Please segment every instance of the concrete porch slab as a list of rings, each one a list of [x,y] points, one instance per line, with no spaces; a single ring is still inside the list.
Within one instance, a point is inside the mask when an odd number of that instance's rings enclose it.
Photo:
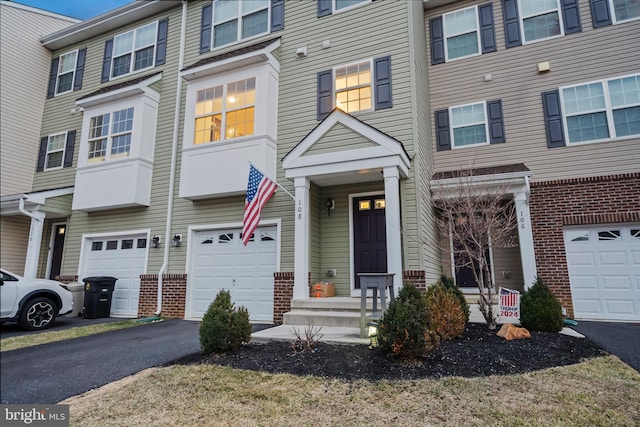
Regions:
[[[369,345],[369,338],[360,338],[360,332],[359,328],[336,327],[323,327],[319,330],[322,336],[318,341],[333,344],[358,344]],[[273,341],[279,341],[292,342],[296,337],[294,333],[293,328],[299,331],[300,335],[304,335],[304,331],[307,325],[282,325],[270,328],[252,334],[252,341],[263,343]]]

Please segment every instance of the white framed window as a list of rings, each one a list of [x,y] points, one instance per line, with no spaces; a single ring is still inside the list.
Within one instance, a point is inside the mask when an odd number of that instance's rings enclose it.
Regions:
[[[486,113],[486,102],[482,102],[452,107],[449,108],[449,116],[451,119],[451,134],[452,148],[458,148],[470,146],[484,145],[489,143],[488,136],[488,129]]]
[[[88,149],[87,164],[89,164],[128,157],[131,149],[131,144],[133,125],[134,107],[115,111],[91,117],[89,124]]]
[[[213,4],[212,37],[212,45],[213,49],[269,32],[270,12],[270,0],[214,0]]]
[[[334,92],[335,106],[346,112],[351,113],[362,111],[369,111],[373,110],[373,92],[372,59],[360,62],[334,68]]]
[[[523,43],[527,43],[564,35],[564,29],[562,21],[562,15],[559,2],[560,0],[518,0],[520,23],[523,39]]]
[[[154,66],[158,22],[154,22],[138,28],[118,35],[114,37],[113,42],[111,78],[117,77],[125,75]]]
[[[334,12],[339,12],[353,8],[365,3],[370,3],[372,0],[332,0],[332,7]]]
[[[55,94],[57,95],[73,91],[73,84],[75,76],[77,63],[78,51],[77,50],[63,54],[59,58]]]
[[[445,61],[467,57],[480,54],[481,50],[479,31],[478,9],[476,5],[468,8],[462,9],[447,13],[443,15],[443,33],[445,45]]]
[[[636,0],[608,0],[610,5],[610,10],[614,11],[612,12],[613,23],[618,23],[625,22],[637,19],[640,19],[640,1]]]
[[[67,136],[67,132],[56,134],[48,136],[44,169],[47,170],[60,168],[63,166]]]
[[[640,135],[640,74],[633,75],[560,88],[560,95],[567,140],[571,144],[629,137]]]
[[[198,145],[252,135],[254,134],[255,121],[256,79],[253,77],[196,91],[194,145]]]

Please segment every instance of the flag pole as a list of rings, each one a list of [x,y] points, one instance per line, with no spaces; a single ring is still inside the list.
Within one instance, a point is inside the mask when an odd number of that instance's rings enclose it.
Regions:
[[[270,179],[273,182],[288,195],[294,200],[295,200],[295,197],[288,191],[278,183],[277,182],[275,179],[272,179],[258,168],[251,162],[249,162],[251,166],[252,166],[257,170],[263,175]]]

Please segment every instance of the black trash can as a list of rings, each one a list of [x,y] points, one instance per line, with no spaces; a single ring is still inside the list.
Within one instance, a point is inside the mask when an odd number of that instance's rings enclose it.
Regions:
[[[101,318],[106,318],[110,317],[110,313],[112,296],[117,278],[106,276],[99,276],[95,277],[89,277],[82,279],[85,284],[84,289],[84,318],[90,319]]]

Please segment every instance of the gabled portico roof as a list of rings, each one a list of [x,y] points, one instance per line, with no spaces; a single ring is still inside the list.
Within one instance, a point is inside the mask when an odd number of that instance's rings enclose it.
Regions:
[[[381,172],[386,167],[397,167],[401,177],[407,177],[410,164],[410,158],[403,144],[396,139],[341,110],[335,108],[329,115],[294,147],[282,160],[283,168],[288,179],[305,176],[315,183],[321,186],[383,180]]]

